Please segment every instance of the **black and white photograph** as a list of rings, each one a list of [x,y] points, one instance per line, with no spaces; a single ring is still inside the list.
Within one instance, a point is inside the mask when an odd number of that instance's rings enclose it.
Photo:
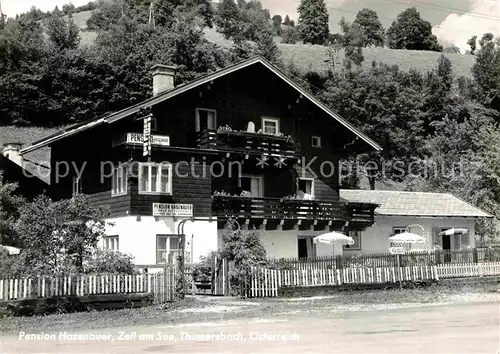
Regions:
[[[0,0],[0,354],[270,353],[500,353],[500,0]]]

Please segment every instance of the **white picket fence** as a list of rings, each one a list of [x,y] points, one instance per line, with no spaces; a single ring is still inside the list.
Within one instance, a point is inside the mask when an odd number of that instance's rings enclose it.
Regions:
[[[173,300],[175,289],[175,269],[169,268],[161,272],[150,274],[127,275],[117,274],[81,275],[77,276],[55,277],[44,277],[13,279],[0,279],[0,301],[5,301],[62,296],[81,296],[96,295],[119,294],[149,293],[154,295],[155,302],[161,303]]]
[[[424,265],[404,267],[353,267],[341,269],[303,269],[287,270],[260,268],[253,268],[251,282],[248,295],[252,297],[277,297],[281,287],[336,286],[350,284],[384,284],[411,281],[436,280],[443,278],[450,278],[496,276],[500,276],[500,262],[487,262],[489,263],[466,264],[443,264],[436,266],[428,266]]]
[[[376,268],[360,267],[355,267],[333,270],[334,269],[290,270],[284,270],[261,268],[254,268],[252,274],[252,278],[250,290],[250,296],[255,297],[277,297],[279,288],[284,286],[295,287],[326,286],[335,286],[347,284],[375,284],[396,283],[400,281],[415,281],[435,279],[438,277],[436,267],[422,265],[424,266],[400,267],[380,267]]]
[[[500,275],[500,262],[484,262],[486,263],[467,264],[469,263],[457,264],[441,264],[437,266],[437,272],[439,278],[451,278],[472,277],[495,276]]]

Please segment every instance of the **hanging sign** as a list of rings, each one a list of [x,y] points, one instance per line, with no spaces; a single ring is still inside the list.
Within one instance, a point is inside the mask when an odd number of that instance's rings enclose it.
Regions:
[[[152,116],[150,115],[144,118],[143,141],[143,156],[151,156],[151,147],[152,143],[151,130],[151,126]]]

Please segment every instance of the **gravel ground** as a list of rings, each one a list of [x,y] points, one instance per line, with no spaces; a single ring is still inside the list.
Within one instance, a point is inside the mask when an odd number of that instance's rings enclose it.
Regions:
[[[71,329],[88,329],[152,325],[176,325],[202,322],[225,321],[266,317],[319,315],[329,317],[340,313],[381,310],[388,310],[397,308],[428,307],[440,305],[463,304],[481,302],[500,302],[500,293],[496,292],[497,285],[486,285],[482,286],[456,288],[436,287],[428,289],[346,292],[330,296],[319,296],[303,298],[243,299],[231,297],[218,297],[204,296],[188,297],[184,300],[162,306],[153,306],[145,308],[110,311],[94,311],[90,312],[29,317],[9,317],[0,319],[0,333],[15,333],[21,329],[33,331],[40,330],[45,331]]]

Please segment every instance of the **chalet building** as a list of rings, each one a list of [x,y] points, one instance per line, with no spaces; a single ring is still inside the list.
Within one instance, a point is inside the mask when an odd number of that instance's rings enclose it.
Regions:
[[[270,257],[308,257],[332,254],[332,246],[314,245],[311,238],[330,229],[353,233],[364,230],[373,224],[376,204],[369,202],[347,202],[339,197],[339,160],[355,154],[381,150],[377,144],[319,101],[282,71],[262,58],[256,57],[236,64],[182,85],[175,86],[175,68],[161,65],[153,67],[153,96],[148,100],[100,118],[73,126],[24,148],[21,153],[25,154],[46,146],[51,147],[51,183],[55,198],[69,197],[74,193],[86,193],[95,205],[108,205],[111,213],[103,247],[134,255],[136,264],[150,265],[174,262],[179,247],[178,226],[183,220],[190,219],[185,225],[187,261],[194,261],[221,245],[222,234],[230,217],[242,228],[257,229]],[[336,247],[333,251],[339,253],[343,248]]]

